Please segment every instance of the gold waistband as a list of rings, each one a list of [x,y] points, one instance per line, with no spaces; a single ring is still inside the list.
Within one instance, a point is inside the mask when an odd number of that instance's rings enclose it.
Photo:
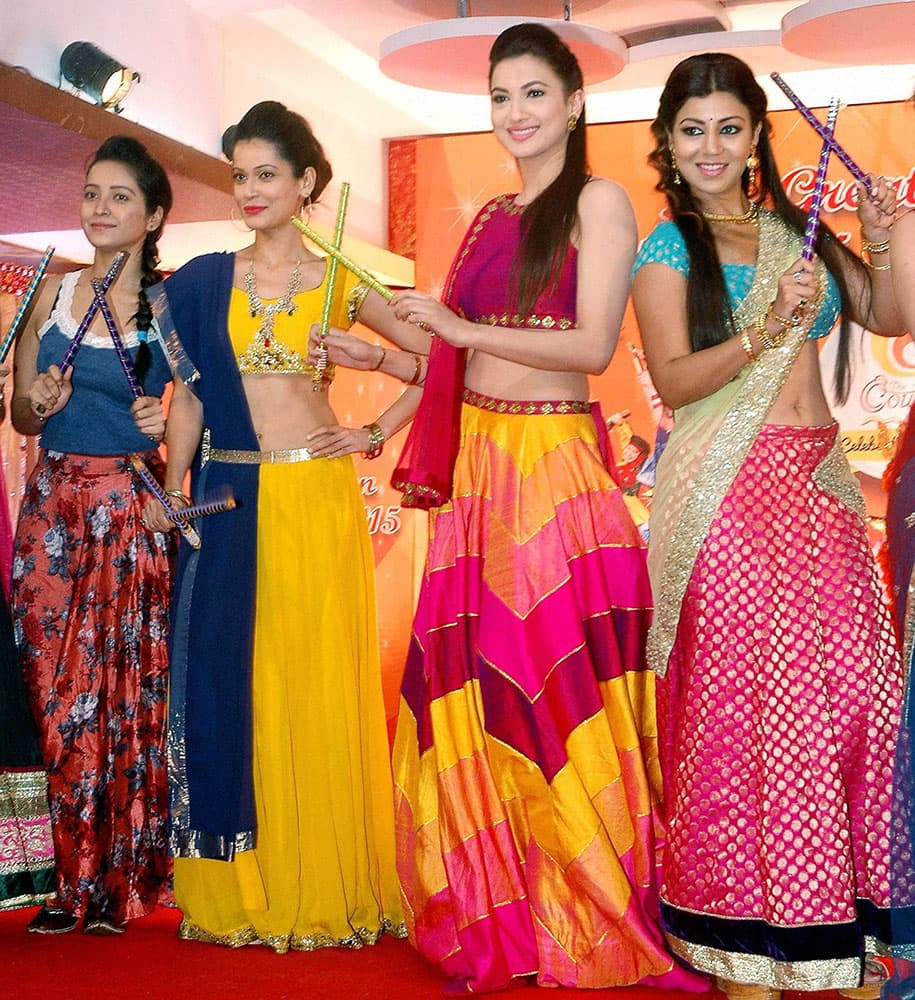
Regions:
[[[206,457],[207,461],[241,464],[293,463],[312,460],[312,456],[307,448],[264,451],[254,451],[231,449],[210,448]]]

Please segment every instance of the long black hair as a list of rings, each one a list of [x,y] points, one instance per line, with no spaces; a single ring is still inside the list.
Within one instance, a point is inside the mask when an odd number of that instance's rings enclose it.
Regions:
[[[648,159],[660,175],[655,189],[663,193],[688,250],[690,268],[687,287],[687,320],[692,351],[698,351],[729,339],[736,331],[712,230],[684,178],[675,183],[671,144],[677,114],[689,99],[706,97],[719,91],[731,94],[747,108],[754,131],[758,126],[757,154],[759,161],[759,203],[769,202],[777,213],[801,236],[806,226],[806,214],[785,195],[771,145],[771,126],[767,118],[767,98],[748,65],[730,54],[704,53],[682,60],[669,75],[660,99],[657,117],[651,127],[656,144]],[[850,383],[850,294],[843,267],[850,265],[862,272],[865,298],[870,298],[870,277],[856,256],[843,245],[826,225],[821,224],[815,249],[825,263],[840,290],[842,305],[842,316],[833,388],[839,400],[846,400]],[[745,192],[748,188],[749,172],[745,171],[741,181]]]
[[[522,219],[522,236],[510,282],[512,300],[521,313],[530,313],[539,295],[549,287],[555,287],[577,222],[578,199],[589,177],[586,157],[585,112],[583,107],[576,124],[569,133],[564,164],[559,174],[548,187],[524,208]],[[528,54],[546,63],[561,80],[567,97],[583,87],[582,72],[576,57],[555,32],[538,23],[523,23],[508,28],[497,37],[490,51],[490,84],[494,68],[504,60]]]
[[[132,316],[138,331],[147,331],[152,323],[152,310],[145,290],[163,279],[158,269],[159,257],[157,245],[173,202],[173,195],[166,171],[140,141],[127,136],[117,135],[106,140],[93,155],[87,167],[87,171],[98,162],[116,162],[129,170],[142,194],[147,214],[151,214],[161,207],[162,216],[157,227],[147,233],[142,246],[141,255],[140,287],[136,314]],[[148,346],[142,339],[135,360],[136,377],[142,386],[152,358]]]
[[[316,180],[309,197],[317,200],[332,177],[332,169],[320,143],[315,136],[309,124],[302,116],[276,101],[264,101],[255,105],[248,110],[237,125],[228,127],[223,137],[223,151],[228,158],[232,158],[235,146],[240,141],[258,139],[271,143],[290,166],[295,177],[301,178],[309,166],[315,170]]]

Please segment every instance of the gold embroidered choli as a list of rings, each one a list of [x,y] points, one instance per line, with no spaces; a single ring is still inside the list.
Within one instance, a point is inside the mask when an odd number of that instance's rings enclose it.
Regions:
[[[315,368],[307,361],[309,333],[312,325],[320,321],[326,292],[326,274],[318,287],[300,292],[294,296],[295,311],[291,316],[283,310],[276,315],[272,331],[266,337],[260,333],[263,317],[251,315],[247,295],[243,290],[232,287],[228,316],[229,337],[241,374],[315,375]],[[361,304],[359,281],[348,270],[338,268],[330,319],[331,326],[347,330],[354,320],[356,309],[351,308],[350,301]],[[335,365],[328,364],[323,373],[323,383],[333,382]],[[276,300],[263,300],[269,304]]]

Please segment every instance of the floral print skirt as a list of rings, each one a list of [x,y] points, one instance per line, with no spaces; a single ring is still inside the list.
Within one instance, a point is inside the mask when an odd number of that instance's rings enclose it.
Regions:
[[[50,808],[57,867],[57,905],[76,914],[120,924],[151,911],[168,874],[165,733],[170,564],[168,539],[143,528],[139,518],[147,494],[124,456],[84,456],[43,450],[26,487],[16,538],[11,602],[18,646],[49,784]],[[145,457],[155,468],[156,454]]]

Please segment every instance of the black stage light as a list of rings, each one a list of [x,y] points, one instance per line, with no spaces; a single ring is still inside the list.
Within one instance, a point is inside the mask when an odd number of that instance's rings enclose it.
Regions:
[[[89,42],[73,42],[66,47],[60,58],[60,73],[62,77],[101,106],[113,110],[117,113],[121,112],[120,102],[125,98],[135,82],[140,81],[140,74],[114,59]]]

